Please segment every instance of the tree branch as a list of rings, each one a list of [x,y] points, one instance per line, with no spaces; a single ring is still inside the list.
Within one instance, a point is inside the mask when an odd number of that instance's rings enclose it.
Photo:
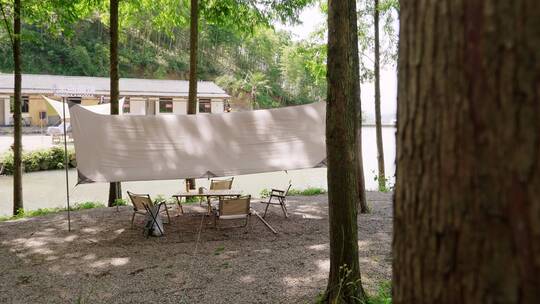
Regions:
[[[14,39],[9,26],[5,12],[4,6],[1,0],[0,2],[0,9],[2,12],[3,17],[6,29],[8,33],[12,47],[14,46]]]

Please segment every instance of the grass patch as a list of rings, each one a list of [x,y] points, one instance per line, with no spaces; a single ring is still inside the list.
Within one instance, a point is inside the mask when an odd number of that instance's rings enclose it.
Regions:
[[[0,217],[0,221],[4,221],[16,219],[36,217],[67,211],[67,208],[41,208],[34,210],[27,210],[19,209],[15,216],[4,216]],[[102,203],[96,202],[81,202],[83,203],[78,203],[70,207],[71,211],[83,210],[87,209],[102,208],[106,206]]]
[[[379,285],[378,290],[375,296],[370,296],[368,299],[368,304],[391,304],[392,302],[391,281],[385,281],[387,282],[383,282]]]
[[[311,196],[323,194],[327,193],[327,190],[322,188],[313,187],[309,187],[307,188],[302,190],[296,189],[290,189],[288,193],[288,195],[301,196]]]
[[[185,203],[186,204],[198,203],[200,202],[199,197],[187,197],[186,196],[184,204]]]
[[[367,302],[362,302],[358,301],[358,304],[392,304],[391,281],[386,281],[381,283],[380,282],[377,292],[374,296],[367,296]],[[316,297],[315,302],[317,304],[321,303],[325,303],[325,293],[323,292]]]
[[[217,247],[214,251],[214,255],[219,255],[224,252],[225,248],[224,246],[221,246]]]
[[[75,204],[72,208],[71,206],[71,210],[80,210],[97,208],[101,208],[105,207],[105,205],[101,203],[97,202],[82,202],[84,203]],[[65,208],[64,210],[66,210]]]
[[[327,193],[327,190],[322,188],[314,187],[309,187],[305,189],[290,189],[287,195],[298,196],[313,196]],[[260,197],[263,198],[269,197],[271,193],[271,189],[262,189],[260,193]]]
[[[128,205],[128,201],[126,199],[118,198],[117,200],[116,198],[112,205],[115,206],[124,206]]]

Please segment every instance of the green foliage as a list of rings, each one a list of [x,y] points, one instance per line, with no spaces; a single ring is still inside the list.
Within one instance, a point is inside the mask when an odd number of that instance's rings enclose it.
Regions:
[[[327,190],[322,188],[314,187],[309,187],[305,189],[290,189],[288,193],[288,195],[297,196],[311,196],[323,194],[327,193]],[[265,198],[270,196],[271,193],[271,189],[262,189],[259,194],[261,198]]]
[[[259,194],[260,197],[263,198],[269,197],[271,192],[270,189],[265,189],[267,188],[263,189],[262,189]]]
[[[367,303],[370,304],[390,304],[392,303],[391,282],[392,281],[387,281],[380,284],[376,295],[368,297],[368,299]]]
[[[218,246],[214,251],[214,255],[219,255],[224,252],[225,248],[224,246]]]
[[[164,202],[167,202],[167,200],[164,195],[160,194],[159,194],[155,197],[154,202],[154,204],[160,204]]]
[[[76,204],[72,207],[71,206],[71,210],[80,210],[98,208],[102,208],[106,206],[102,203],[98,202],[94,202],[88,201],[89,202],[84,202]]]
[[[282,73],[285,89],[298,104],[313,101],[323,101],[326,97],[326,45],[321,43],[300,42],[289,45],[282,48],[280,67]]]
[[[32,172],[46,170],[64,169],[64,149],[60,147],[53,147],[45,150],[40,150],[23,153],[22,158],[23,166],[25,172]],[[0,157],[0,162],[3,166],[3,170],[0,174],[12,175],[14,170],[13,163],[13,154],[10,150]],[[68,163],[69,167],[76,167],[75,151],[69,148],[68,153]]]
[[[385,193],[390,192],[394,190],[394,186],[390,184],[389,179],[386,177],[380,177],[373,171],[371,171],[375,174],[374,177],[374,182],[375,180],[378,184],[378,190],[379,192],[383,192]]]
[[[305,103],[324,100],[326,89],[325,71],[326,51],[324,43],[294,43],[287,34],[261,25],[254,26],[249,35],[235,29],[202,22],[199,34],[199,79],[215,80],[233,96],[233,102],[239,98],[248,98],[256,107],[267,108]],[[94,76],[108,76],[109,68],[109,59],[108,32],[103,19],[98,19],[94,16],[75,23],[71,27],[78,35],[62,35],[46,31],[36,24],[23,24],[25,38],[21,41],[23,51],[23,69],[24,73]],[[166,30],[148,25],[144,20],[149,20],[153,13],[142,10],[135,13],[141,21],[129,21],[121,30],[119,45],[120,77],[161,78],[186,79],[189,71],[189,34],[187,25],[181,22],[176,26]],[[0,51],[4,56],[0,57],[0,71],[9,72],[13,71],[12,52],[5,29],[0,28]]]
[[[339,267],[339,281],[335,288],[337,288],[334,301],[333,303],[345,303],[366,304],[366,303],[366,298],[359,298],[355,295],[364,295],[361,284],[360,279],[355,280],[351,277],[352,271],[347,264],[345,264]],[[325,294],[319,294],[316,300],[316,303],[328,303],[327,299],[329,295]],[[369,303],[368,299],[367,303]]]
[[[15,219],[35,217],[56,213],[67,211],[67,208],[40,208],[35,210],[30,210],[18,209],[16,216],[6,217],[0,217],[0,221],[12,220]],[[90,202],[86,202],[78,203],[73,206],[71,206],[70,210],[75,211],[89,209],[102,208],[106,206],[102,203],[98,202],[94,202],[88,201]]]
[[[197,197],[186,197],[185,200],[185,204],[189,204],[196,203],[200,202],[200,199]]]
[[[126,206],[128,203],[126,199],[118,198],[113,202],[112,206]]]
[[[322,188],[312,187],[308,187],[308,188],[300,190],[301,189],[290,189],[288,193],[289,195],[306,196],[311,196],[323,194],[327,193],[327,190]]]

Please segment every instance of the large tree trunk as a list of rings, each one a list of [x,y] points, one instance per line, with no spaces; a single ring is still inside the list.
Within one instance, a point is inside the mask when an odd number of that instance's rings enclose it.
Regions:
[[[361,94],[360,87],[360,80],[359,73],[360,65],[359,56],[352,56],[353,68],[352,72],[354,75],[352,81],[354,95],[353,98],[355,98],[357,107],[356,119],[357,153],[357,161],[356,165],[358,185],[358,209],[360,213],[364,214],[369,212],[365,190],[365,182],[363,165],[362,142],[362,126],[363,122],[361,101],[360,94]],[[358,27],[356,14],[350,18],[351,36],[351,50],[352,54],[359,54],[358,43]],[[356,3],[354,3],[354,9],[356,12]]]
[[[14,155],[13,194],[13,215],[16,215],[20,209],[23,209],[22,176],[22,127],[21,106],[22,106],[21,85],[22,81],[21,76],[21,50],[20,46],[21,40],[21,0],[14,0],[14,24],[13,47],[14,69],[14,138],[13,151]]]
[[[359,299],[365,299],[365,295],[361,285],[358,252],[357,219],[358,183],[357,158],[358,154],[357,135],[357,128],[359,123],[357,117],[357,102],[359,98],[358,58],[356,34],[356,6],[354,0],[345,1],[330,1],[328,15],[328,84],[326,130],[327,159],[328,163],[328,182],[330,245],[330,271],[326,295],[326,300],[331,303],[352,303]]]
[[[375,111],[376,133],[377,150],[378,170],[378,183],[379,191],[386,191],[386,180],[385,173],[384,154],[382,133],[381,112],[380,77],[380,52],[379,29],[379,0],[374,0],[374,46],[375,60],[374,65],[375,87]]]
[[[118,36],[119,32],[118,19],[118,4],[119,0],[110,0],[110,99],[111,115],[119,115],[119,82],[118,59]],[[121,183],[119,182],[113,182],[115,183],[110,183],[108,205],[110,207],[115,205],[115,200],[122,198]]]
[[[191,0],[190,15],[190,58],[189,81],[188,106],[188,114],[197,114],[197,69],[198,37],[198,16],[199,12],[198,7],[198,0]],[[195,179],[186,179],[186,183],[189,183],[190,189],[195,189]]]
[[[537,303],[540,298],[540,46],[540,2],[535,0],[497,1],[467,0],[413,1],[401,1],[400,21],[397,160],[397,184],[394,207],[393,280],[393,303]]]

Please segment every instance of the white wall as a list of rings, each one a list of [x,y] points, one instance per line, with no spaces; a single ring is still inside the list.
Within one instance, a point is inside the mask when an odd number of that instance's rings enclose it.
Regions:
[[[224,111],[224,101],[221,99],[212,99],[211,102],[211,113],[223,113]]]
[[[179,98],[173,98],[173,113],[178,115],[181,114],[187,114],[187,100]]]
[[[131,97],[130,100],[130,113],[127,115],[145,115],[146,113],[146,100],[145,98],[141,98]]]

